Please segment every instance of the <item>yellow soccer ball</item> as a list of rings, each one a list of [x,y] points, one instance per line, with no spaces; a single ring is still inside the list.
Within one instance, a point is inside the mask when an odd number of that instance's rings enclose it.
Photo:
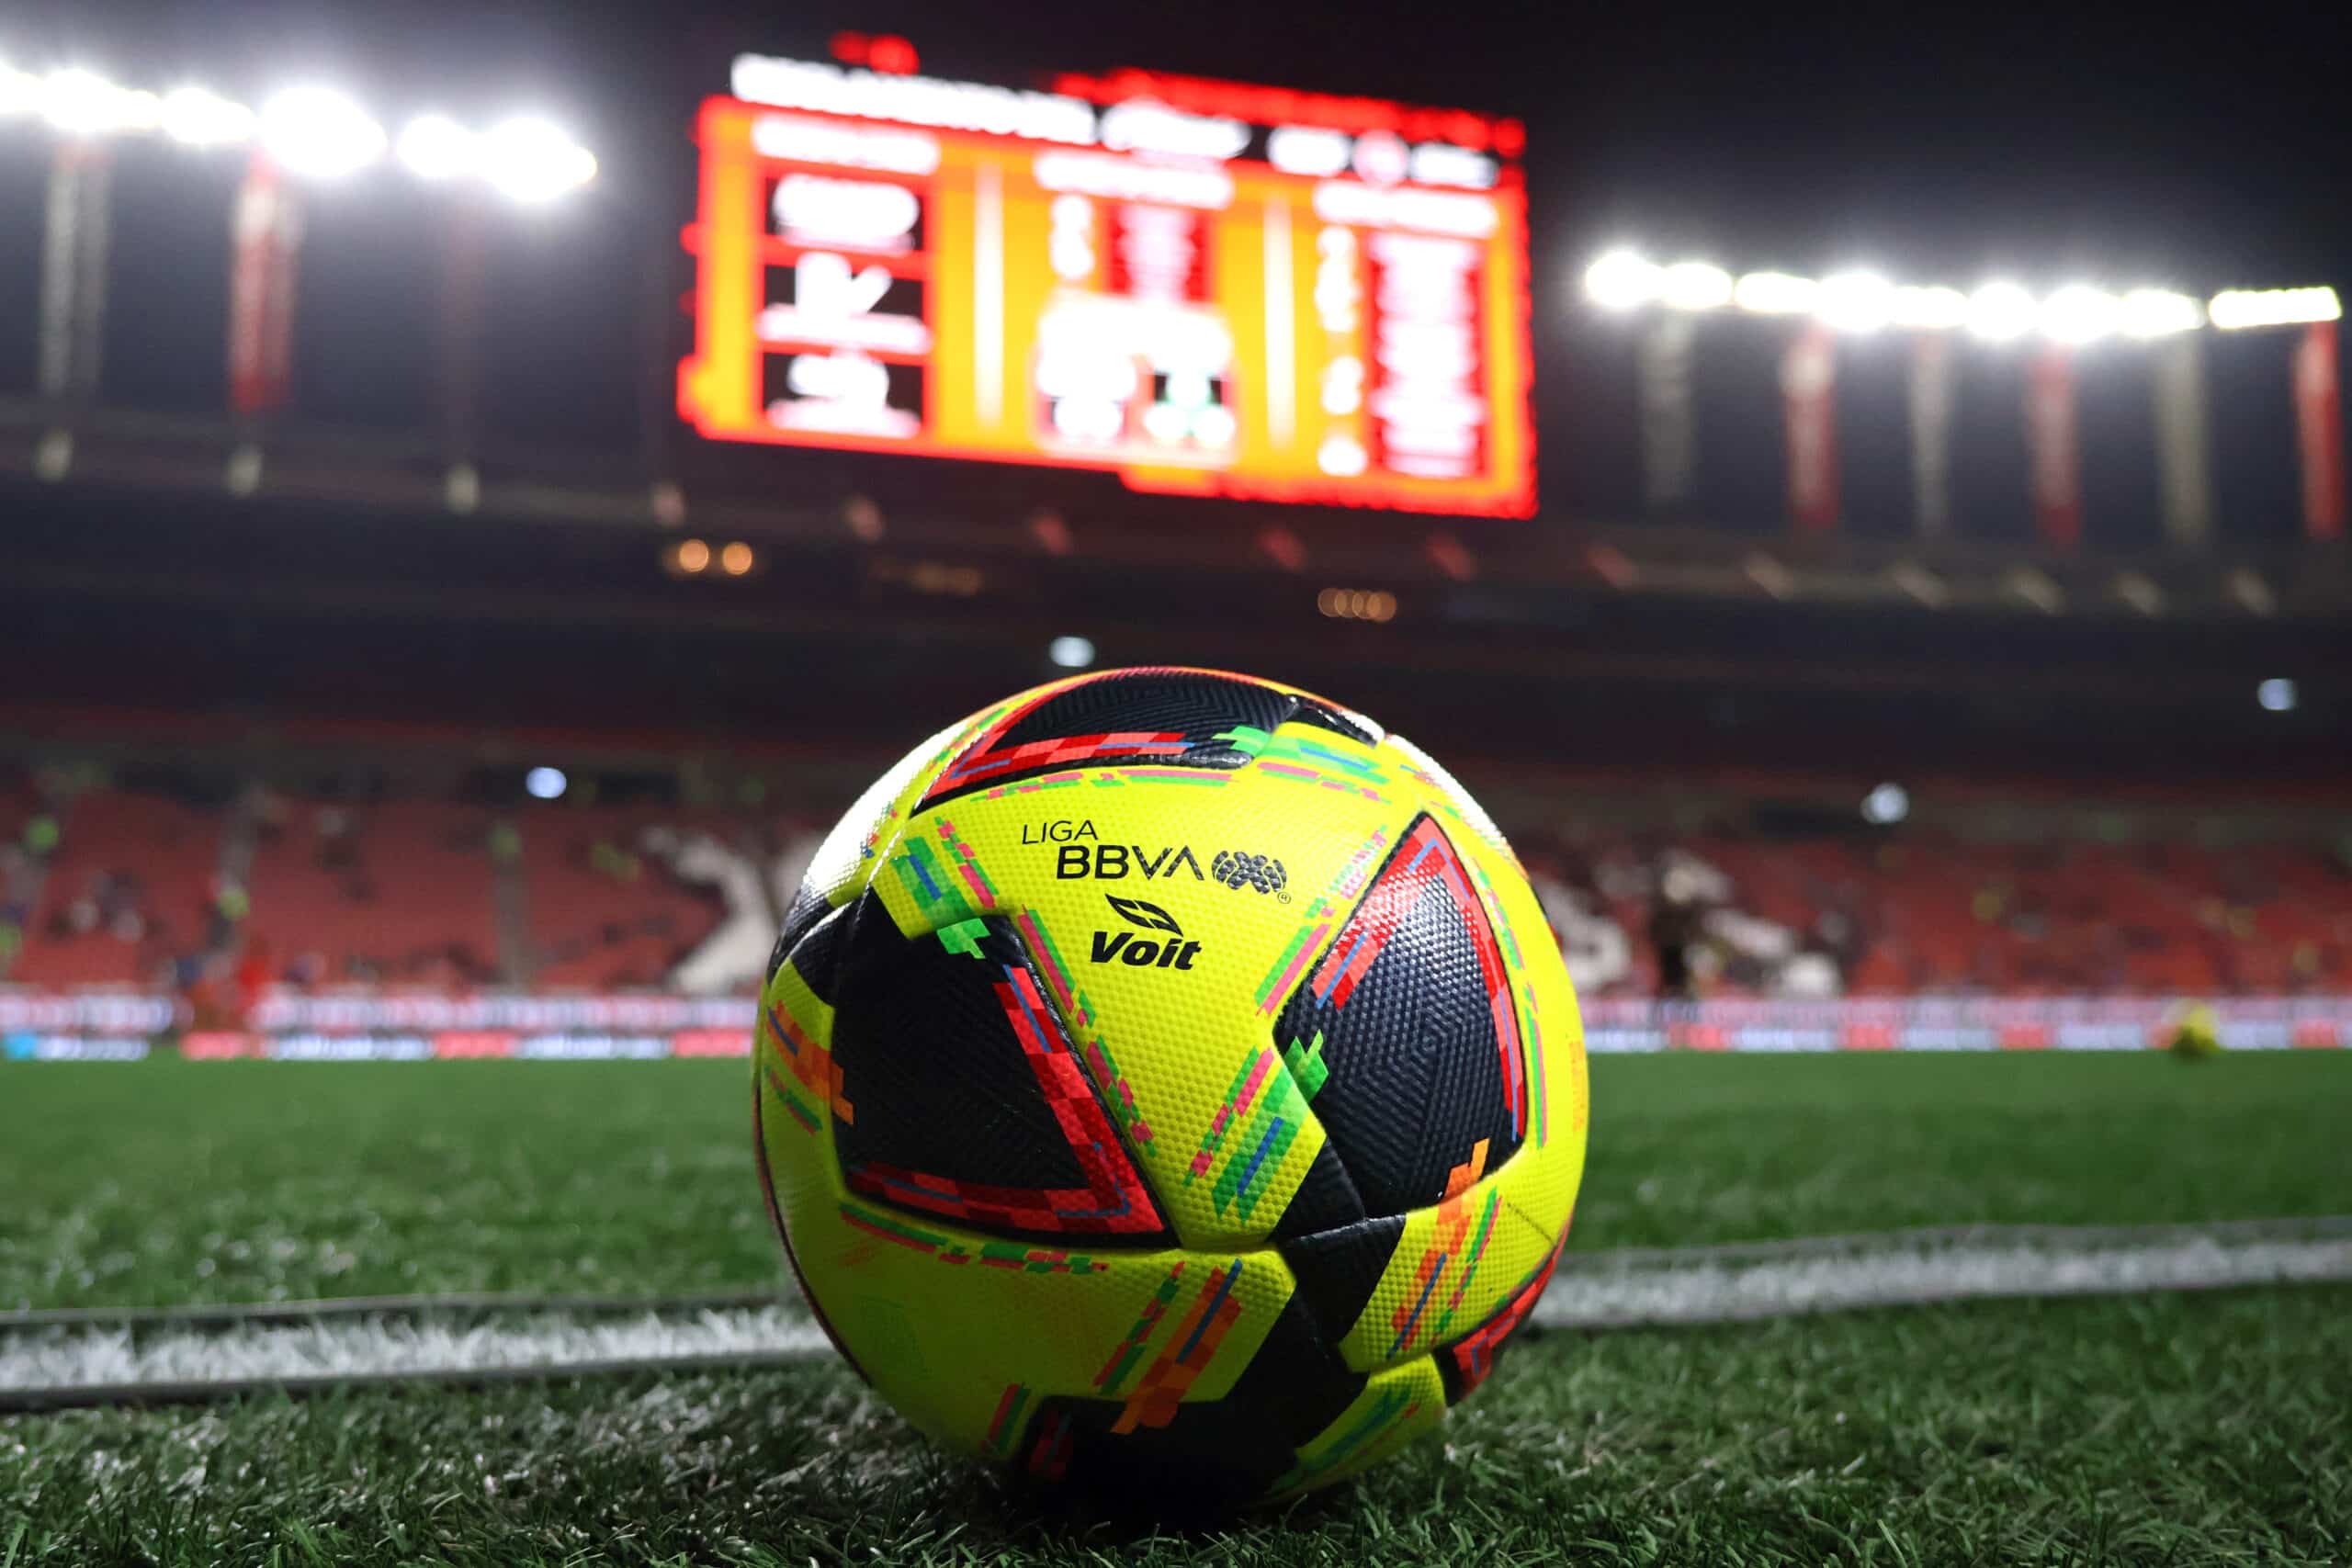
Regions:
[[[2210,1006],[2198,1002],[2187,1008],[2171,1021],[2171,1031],[2165,1042],[2166,1047],[2175,1057],[2183,1060],[2202,1060],[2219,1055],[2225,1049],[2219,1036],[2216,1016]]]
[[[1288,685],[1213,671],[1159,668],[1093,672],[1023,692],[933,737],[879,778],[825,840],[788,914],[762,1000],[754,1063],[755,1130],[768,1204],[808,1301],[854,1369],[912,1424],[941,1444],[1034,1475],[1172,1506],[1221,1506],[1320,1487],[1395,1454],[1479,1385],[1543,1291],[1566,1235],[1583,1163],[1588,1108],[1583,1037],[1570,982],[1529,882],[1489,818],[1432,760],[1366,718]]]

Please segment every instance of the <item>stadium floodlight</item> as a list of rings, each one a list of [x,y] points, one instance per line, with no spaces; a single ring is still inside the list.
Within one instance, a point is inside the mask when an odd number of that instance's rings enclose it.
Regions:
[[[1081,636],[1066,635],[1053,638],[1048,647],[1048,659],[1058,667],[1068,669],[1081,669],[1089,667],[1094,661],[1096,649],[1091,640]]]
[[[1970,297],[1966,326],[1972,335],[1987,342],[2008,342],[2022,336],[2035,325],[2039,310],[2030,293],[2016,283],[1994,282],[1979,287]]]
[[[384,152],[387,138],[384,130],[346,96],[325,87],[298,87],[282,92],[265,104],[260,116],[260,141],[272,159],[286,169],[298,174],[327,178],[347,175],[372,164]]]
[[[553,125],[540,118],[526,117],[504,121],[481,137],[480,167],[491,185],[516,201],[534,204],[549,200],[591,183],[598,172],[594,156]]]
[[[568,777],[560,769],[542,765],[528,770],[524,780],[526,791],[535,798],[542,800],[551,800],[560,797],[568,789]]]
[[[2204,308],[2193,298],[2172,291],[2145,288],[2130,290],[2121,299],[2120,329],[2125,335],[2137,339],[2151,339],[2195,330],[2205,324]]]
[[[2228,330],[2334,321],[2342,317],[2341,302],[2333,288],[2316,287],[2296,288],[2224,291],[2213,297],[2207,310],[2213,327]]]
[[[1877,784],[1865,795],[1860,811],[1865,822],[1883,826],[1900,822],[1907,817],[1910,804],[1907,791],[1898,784],[1888,782]]]
[[[123,88],[87,70],[69,69],[51,73],[39,84],[40,112],[51,127],[66,134],[93,136],[152,128],[161,108],[154,94]]]
[[[21,72],[0,61],[0,116],[38,113],[41,106],[40,78],[28,73]]]
[[[1815,310],[1820,285],[1812,278],[1777,272],[1757,272],[1741,276],[1735,286],[1733,299],[1738,310],[1758,314],[1804,314]]]
[[[1895,326],[1922,331],[1948,331],[1963,325],[1969,318],[1970,307],[1969,298],[1957,288],[1942,286],[1906,286],[1894,288],[1889,317]]]
[[[1589,265],[1583,277],[1587,297],[1600,308],[1613,311],[1628,311],[1657,299],[1664,286],[1664,270],[1630,251],[1619,250],[1605,254]]]
[[[2282,713],[2295,710],[2299,702],[2299,694],[2295,681],[2286,678],[2269,678],[2259,682],[2256,692],[2256,702],[2267,711]]]
[[[190,147],[210,147],[242,142],[253,135],[256,118],[251,108],[198,86],[183,85],[164,95],[160,104],[159,127],[169,139]]]
[[[1838,330],[1866,333],[1888,325],[1936,333],[1962,328],[1988,344],[2011,342],[2035,333],[2061,344],[2080,344],[2116,335],[2144,342],[2208,327],[2233,330],[2332,321],[2343,319],[2343,303],[2335,288],[2324,286],[2221,292],[2206,302],[2169,289],[2139,287],[2118,295],[2086,284],[2067,285],[2042,298],[2006,279],[1984,284],[1970,294],[1941,285],[1897,285],[1868,271],[1852,271],[1820,279],[1767,270],[1731,277],[1710,263],[1684,262],[1663,267],[1623,247],[1600,255],[1584,273],[1584,290],[1593,305],[1621,313],[1657,302],[1679,310],[1706,311],[1729,304],[1748,314],[1810,315]]]
[[[2112,334],[2121,324],[2121,303],[2115,296],[2093,286],[2076,284],[2060,288],[2043,301],[2038,321],[2043,333],[2054,341],[2073,344],[2086,344]]]
[[[1887,324],[1894,306],[1895,290],[1883,276],[1865,271],[1850,271],[1831,276],[1821,281],[1814,311],[1819,320],[1836,330],[1857,333],[1873,333]]]
[[[1722,268],[1704,262],[1681,262],[1664,268],[1658,293],[1663,303],[1676,310],[1700,311],[1720,309],[1732,301],[1735,287],[1731,274]]]
[[[445,115],[427,113],[409,121],[395,143],[395,155],[402,166],[420,178],[431,182],[452,179],[473,171],[478,162],[478,141],[473,132]]]

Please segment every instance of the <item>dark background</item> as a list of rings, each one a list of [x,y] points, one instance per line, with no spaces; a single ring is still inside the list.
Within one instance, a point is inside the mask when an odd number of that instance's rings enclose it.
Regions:
[[[1584,312],[1575,288],[1583,265],[1609,243],[1816,275],[1858,264],[1920,281],[2165,285],[2193,293],[2352,277],[2352,122],[2344,94],[2352,26],[2325,7],[2161,19],[2144,7],[1604,8],[1460,5],[843,5],[400,4],[85,0],[0,19],[0,57],[34,65],[75,59],[142,85],[197,80],[253,100],[294,79],[338,83],[390,121],[431,106],[479,121],[518,107],[543,108],[600,152],[605,177],[586,198],[493,221],[489,414],[494,430],[530,444],[600,446],[637,437],[649,266],[683,289],[692,274],[674,237],[691,205],[690,114],[742,50],[822,57],[834,28],[899,31],[917,43],[926,73],[1018,82],[1124,64],[1516,114],[1527,120],[1545,500],[1579,513],[1624,513],[1634,502],[1620,335]],[[444,199],[388,170],[315,193],[304,263],[300,392],[305,413],[328,421],[424,424],[433,418],[433,245]],[[227,207],[239,160],[133,144],[121,156],[107,398],[144,407],[218,409]],[[1710,322],[1700,339],[1701,383],[1731,412],[1702,426],[1701,514],[1715,525],[1773,526],[1781,499],[1770,357],[1784,324]],[[2220,455],[2229,529],[2254,538],[2294,528],[2283,334],[2213,335],[2215,406],[2236,412]],[[2118,346],[2085,355],[2086,436],[2116,470],[2147,471],[2145,420],[2099,418],[2102,402],[2134,403],[2143,370],[2139,351]],[[1963,353],[1963,446],[1994,448],[2013,436],[2015,350]],[[1899,423],[1892,341],[1860,345],[1849,367],[1848,428]],[[1899,528],[1905,487],[1866,434],[1848,461],[1855,526]],[[2153,536],[2145,487],[2091,482],[2091,539],[2128,547]],[[47,138],[26,127],[0,141],[0,211],[35,216]],[[39,224],[0,223],[0,299],[29,299]],[[29,376],[29,312],[0,310],[0,384],[20,390]],[[1994,538],[2023,531],[2024,507],[1996,492],[1963,508],[1963,524]]]
[[[641,533],[16,489],[0,495],[0,541],[20,569],[0,592],[38,699],[243,713],[350,708],[492,723],[548,720],[899,734],[905,706],[962,708],[1038,674],[1045,637],[1087,630],[1110,661],[1214,658],[1353,691],[1374,680],[1431,744],[1570,758],[1886,761],[2032,772],[2337,776],[2346,632],[2330,625],[2204,627],[1611,598],[1592,590],[1407,581],[1394,627],[1332,626],[1304,608],[1313,592],[1243,558],[1250,531],[1280,520],[1326,558],[1351,541],[1417,538],[1424,521],[1126,495],[1112,477],[699,446],[668,416],[671,368],[685,347],[691,112],[743,50],[821,58],[836,27],[905,34],[930,74],[1013,82],[1125,64],[1518,115],[1528,122],[1543,515],[1461,527],[1530,552],[1638,513],[1628,328],[1582,306],[1580,271],[1606,245],[1818,274],[1861,264],[1914,281],[2156,284],[2190,291],[2352,279],[2352,118],[2343,106],[2348,24],[2318,10],[2165,17],[2147,9],[1583,9],[1487,5],[1182,6],[347,5],[85,2],[0,17],[0,58],[34,68],[77,61],[141,85],[195,80],[252,101],[291,80],[338,84],[390,122],[434,107],[479,122],[521,107],[546,111],[600,154],[598,185],[545,211],[492,211],[483,446],[574,454],[581,473],[682,474],[695,489],[795,504],[861,494],[944,520],[1005,521],[1041,505],[1198,542],[1153,560],[996,561],[975,602],[910,594],[888,550],[780,542],[753,582],[673,584]],[[416,432],[438,420],[435,293],[446,198],[387,169],[313,192],[302,264],[296,396],[303,421]],[[233,155],[126,144],[118,161],[106,403],[218,412]],[[1786,531],[1775,364],[1785,324],[1723,317],[1699,331],[1699,493],[1671,523],[1762,536]],[[2300,528],[2285,333],[2208,333],[2220,554],[2291,551]],[[2080,356],[2088,548],[2123,554],[2157,547],[2144,355],[2115,344]],[[1955,489],[1964,540],[2030,549],[2015,349],[1962,346]],[[1839,432],[1849,536],[1894,540],[1909,528],[1899,338],[1855,341],[1841,357]],[[0,140],[0,396],[28,390],[45,133],[17,125]],[[2282,672],[2303,681],[2306,710],[2283,719],[2254,709],[2252,682]]]

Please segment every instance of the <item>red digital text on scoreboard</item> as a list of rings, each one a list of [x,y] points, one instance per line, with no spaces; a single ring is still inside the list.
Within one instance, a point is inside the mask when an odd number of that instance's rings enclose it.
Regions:
[[[1111,470],[1135,489],[1471,514],[1527,515],[1534,501],[1524,196],[1514,121],[1140,73],[1060,80],[1049,94],[749,56],[736,62],[733,94],[702,107],[699,212],[684,241],[697,259],[695,351],[679,368],[681,414],[711,439],[910,453]]]

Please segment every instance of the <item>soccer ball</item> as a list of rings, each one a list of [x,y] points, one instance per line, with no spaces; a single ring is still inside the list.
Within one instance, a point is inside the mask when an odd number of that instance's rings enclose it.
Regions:
[[[842,1355],[910,1423],[944,1445],[1069,1484],[1168,1506],[1220,1506],[1323,1486],[1395,1454],[1481,1382],[1544,1288],[1567,1231],[1586,1148],[1587,1099],[1583,1038],[1569,979],[1524,874],[1483,809],[1419,750],[1351,711],[1278,682],[1207,671],[1159,668],[1092,672],[1021,693],[932,738],[881,777],[830,833],[789,910],[763,997],[754,1058],[755,1130],[767,1202],[807,1297]]]

